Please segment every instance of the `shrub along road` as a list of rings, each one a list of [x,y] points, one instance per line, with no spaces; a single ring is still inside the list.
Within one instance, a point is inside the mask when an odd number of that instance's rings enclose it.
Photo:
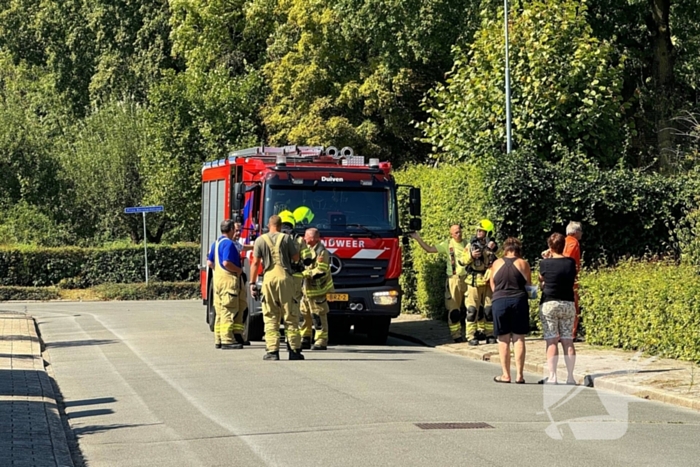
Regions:
[[[189,301],[91,303],[31,303],[25,305],[38,322],[48,358],[64,400],[71,427],[89,466],[114,465],[134,466],[187,465],[347,466],[366,465],[540,465],[545,464],[694,465],[700,451],[697,442],[700,413],[584,388],[567,400],[568,387],[494,384],[495,367],[394,339],[382,347],[369,346],[357,335],[348,344],[320,353],[306,352],[307,361],[283,362],[262,362],[262,342],[240,351],[216,351],[200,303]],[[480,429],[454,429],[456,425],[424,425],[433,423],[483,423]],[[2,309],[24,311],[25,304],[2,304]],[[540,376],[526,373],[527,383],[535,383]],[[555,441],[552,436],[563,436],[564,442]]]

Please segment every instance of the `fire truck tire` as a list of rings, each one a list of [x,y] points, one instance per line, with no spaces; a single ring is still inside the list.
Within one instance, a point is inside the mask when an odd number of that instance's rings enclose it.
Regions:
[[[264,326],[262,313],[257,314],[249,314],[247,321],[248,321],[247,326],[247,340],[252,341],[262,341],[264,334]]]
[[[328,316],[329,338],[329,344],[334,345],[347,342],[349,338],[351,323],[347,316],[337,315],[332,314]]]
[[[391,318],[387,316],[381,316],[372,318],[370,326],[367,333],[368,337],[369,343],[373,345],[384,345],[388,337]]]
[[[213,332],[215,326],[216,312],[213,301],[214,292],[213,291],[213,282],[210,282],[207,295],[207,304],[206,308],[207,322],[209,326],[210,331]]]

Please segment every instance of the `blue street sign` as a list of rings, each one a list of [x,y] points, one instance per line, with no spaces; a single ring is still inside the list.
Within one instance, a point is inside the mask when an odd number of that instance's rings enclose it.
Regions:
[[[129,214],[143,213],[152,212],[161,212],[164,210],[163,206],[146,206],[132,207],[128,207],[124,209],[124,213]]]

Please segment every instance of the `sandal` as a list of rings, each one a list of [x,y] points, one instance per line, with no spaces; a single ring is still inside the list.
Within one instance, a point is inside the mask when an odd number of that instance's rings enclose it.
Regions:
[[[524,379],[522,380],[517,381],[519,380],[517,380],[516,379],[515,384],[525,384],[525,380]]]
[[[556,385],[559,383],[555,381],[551,382],[550,382],[548,377],[546,377],[541,380],[538,381],[538,384],[549,384]]]
[[[509,380],[504,380],[499,376],[495,376],[493,379],[494,382],[501,383],[511,383],[511,381]]]

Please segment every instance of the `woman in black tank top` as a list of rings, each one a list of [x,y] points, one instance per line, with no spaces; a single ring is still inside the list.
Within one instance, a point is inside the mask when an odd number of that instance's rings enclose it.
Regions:
[[[499,353],[502,369],[502,375],[494,377],[494,381],[507,383],[511,382],[510,371],[510,343],[513,343],[516,367],[516,383],[524,383],[523,371],[525,358],[525,345],[524,338],[529,332],[529,308],[527,292],[525,286],[531,284],[531,271],[528,263],[521,258],[522,245],[518,239],[511,237],[504,242],[504,257],[494,262],[491,271],[491,285],[493,292],[492,308],[494,324],[494,334],[498,337]]]

